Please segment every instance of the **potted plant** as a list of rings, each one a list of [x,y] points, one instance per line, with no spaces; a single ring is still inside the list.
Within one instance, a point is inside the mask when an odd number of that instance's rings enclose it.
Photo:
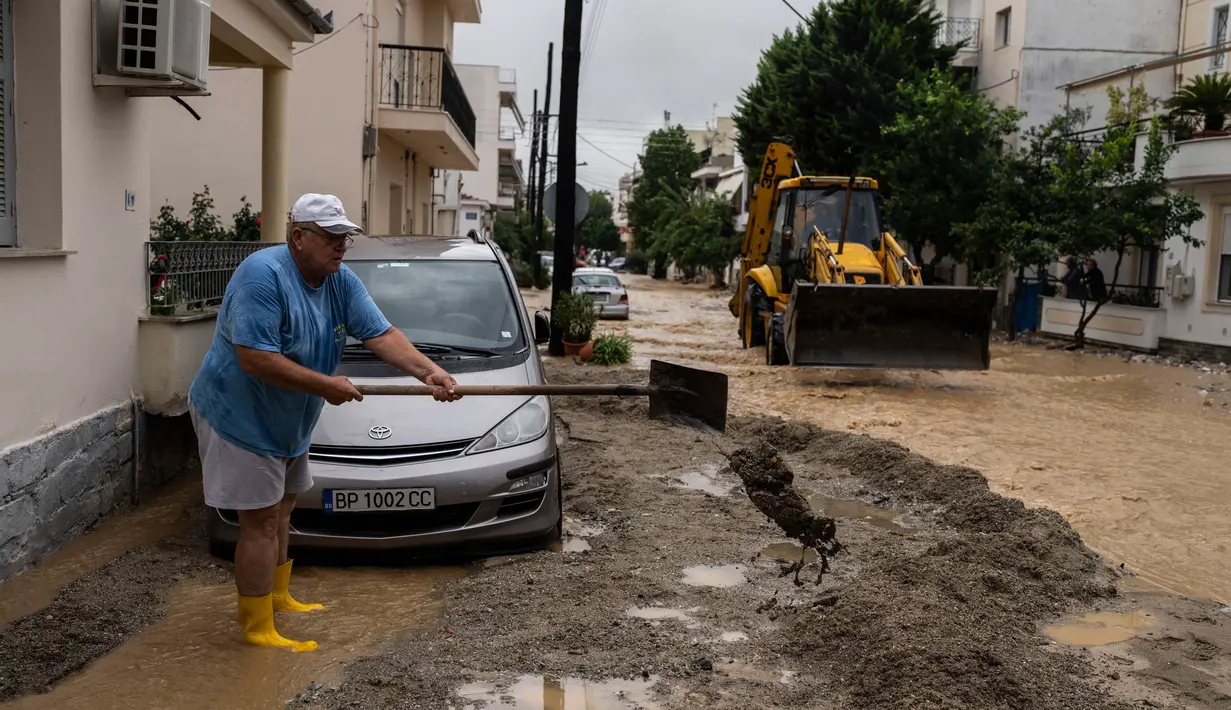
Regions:
[[[584,296],[576,293],[563,293],[553,309],[553,319],[562,332],[562,343],[566,355],[576,355],[591,339],[593,330],[598,319],[590,300]]]
[[[1230,135],[1225,129],[1227,115],[1231,110],[1231,75],[1221,74],[1201,74],[1192,78],[1166,102],[1166,107],[1177,117],[1187,116],[1200,119],[1203,130],[1193,133],[1193,138]]]

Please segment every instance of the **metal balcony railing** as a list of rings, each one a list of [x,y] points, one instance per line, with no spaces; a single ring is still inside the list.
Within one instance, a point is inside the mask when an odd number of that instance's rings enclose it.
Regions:
[[[499,185],[498,194],[502,197],[518,197],[521,191],[519,186],[515,184],[506,183],[502,183]]]
[[[381,89],[379,103],[383,106],[411,109],[442,110],[452,118],[472,148],[475,144],[476,122],[475,114],[447,54],[440,48],[387,44],[381,44]]]
[[[516,140],[517,136],[517,132],[516,128],[509,126],[501,126],[499,130],[499,139],[503,141]]]
[[[220,306],[228,283],[243,259],[274,243],[251,242],[155,241],[146,243],[147,282],[146,286],[147,306],[151,315],[170,316],[209,312]]]
[[[954,45],[965,42],[964,49],[969,50],[978,50],[980,46],[980,20],[976,18],[959,18],[951,17],[944,20],[938,32],[938,43],[945,45]]]

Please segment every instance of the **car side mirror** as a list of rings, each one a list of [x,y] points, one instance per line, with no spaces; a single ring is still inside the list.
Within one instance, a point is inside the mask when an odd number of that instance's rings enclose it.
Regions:
[[[545,312],[539,311],[534,314],[535,340],[538,344],[549,342],[551,333],[550,328],[550,321],[548,316]]]

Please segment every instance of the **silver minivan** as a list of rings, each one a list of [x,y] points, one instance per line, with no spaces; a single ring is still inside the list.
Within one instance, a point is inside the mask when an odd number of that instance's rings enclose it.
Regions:
[[[369,396],[362,401],[325,407],[308,450],[315,487],[299,496],[289,524],[291,548],[422,550],[462,547],[469,551],[543,548],[559,538],[562,526],[561,487],[551,404],[547,397],[470,397],[444,404],[427,397]],[[343,261],[360,277],[385,317],[462,385],[544,384],[544,372],[537,345],[549,338],[549,321],[545,312],[528,317],[510,268],[500,250],[472,231],[468,237],[358,237]],[[348,344],[338,373],[358,384],[421,384],[387,365],[356,340]],[[209,527],[211,550],[229,557],[238,538],[238,515],[232,510],[212,510]]]

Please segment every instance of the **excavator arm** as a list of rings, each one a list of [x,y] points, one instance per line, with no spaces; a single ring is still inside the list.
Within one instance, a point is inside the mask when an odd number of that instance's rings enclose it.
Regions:
[[[883,233],[882,238],[886,253],[885,264],[886,276],[885,283],[903,285],[922,285],[922,281],[920,269],[911,263],[906,253],[893,236],[888,233]]]
[[[772,225],[779,198],[779,183],[793,175],[797,169],[795,152],[783,142],[772,142],[767,149],[757,182],[753,188],[750,199],[749,214],[740,256],[740,278],[733,296],[729,303],[730,312],[738,318],[749,283],[749,275],[752,270],[764,265],[767,261],[772,240]]]

